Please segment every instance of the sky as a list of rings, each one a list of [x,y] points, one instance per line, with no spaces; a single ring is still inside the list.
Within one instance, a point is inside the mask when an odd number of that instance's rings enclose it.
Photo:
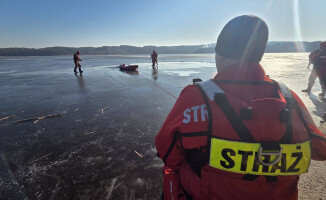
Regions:
[[[204,0],[78,0],[0,0],[0,48],[13,47],[39,48],[56,46],[75,47],[93,47],[126,45],[141,46],[152,45],[159,46],[192,45],[215,43],[219,33],[228,21],[239,15],[250,14],[258,16],[265,20],[269,27],[269,41],[315,41],[326,40],[326,15],[324,9],[326,5],[326,0]]]

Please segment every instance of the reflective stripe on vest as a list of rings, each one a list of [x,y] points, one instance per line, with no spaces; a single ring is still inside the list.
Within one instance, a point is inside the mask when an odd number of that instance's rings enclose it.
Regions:
[[[217,85],[211,80],[208,80],[204,82],[197,83],[203,90],[209,99],[212,101],[214,100],[214,97],[215,93],[224,93],[224,91]]]
[[[263,175],[273,176],[284,175],[296,175],[307,172],[310,164],[311,156],[310,141],[294,144],[280,144],[280,151],[267,151],[267,152],[279,155],[267,155],[261,154],[260,157],[263,162],[270,163],[276,159],[280,158],[279,162],[270,166],[261,164],[258,157],[261,144],[259,143],[249,143],[212,138],[211,142],[210,159],[209,164],[210,166],[218,169],[236,173],[244,174]]]
[[[307,172],[311,159],[311,150],[310,141],[294,144],[282,144],[275,142],[272,144],[276,144],[280,147],[275,150],[275,148],[270,148],[264,149],[262,143],[248,143],[237,141],[232,141],[215,138],[211,138],[210,151],[210,157],[209,164],[210,166],[218,169],[242,174],[263,175],[273,176],[284,175],[296,175]],[[209,80],[198,84],[202,89],[208,98],[212,101],[214,101],[214,97],[216,93],[224,94],[223,90],[211,80]],[[279,84],[282,95],[289,101],[295,101],[290,90],[283,84]]]

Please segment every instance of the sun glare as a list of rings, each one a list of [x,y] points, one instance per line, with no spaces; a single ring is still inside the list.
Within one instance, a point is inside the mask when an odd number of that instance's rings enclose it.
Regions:
[[[305,51],[304,46],[302,42],[301,26],[300,23],[299,5],[299,0],[294,0],[293,3],[293,21],[294,25],[295,41],[297,41],[296,47],[297,51]]]

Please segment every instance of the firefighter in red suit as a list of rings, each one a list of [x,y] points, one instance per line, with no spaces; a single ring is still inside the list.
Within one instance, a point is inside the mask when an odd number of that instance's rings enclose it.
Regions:
[[[201,199],[205,200],[214,199],[236,200],[241,199],[297,199],[299,174],[307,172],[311,158],[317,160],[326,160],[326,138],[315,125],[306,107],[297,95],[283,84],[267,77],[259,62],[264,54],[268,38],[268,29],[266,23],[258,17],[250,15],[243,15],[235,18],[228,22],[219,35],[216,46],[216,64],[218,73],[213,79],[194,85],[188,86],[183,90],[155,139],[158,155],[163,161],[165,165],[163,169],[163,199]]]
[[[73,55],[73,59],[75,64],[74,71],[74,73],[77,74],[77,66],[81,75],[83,72],[81,69],[81,65],[79,61],[83,61],[82,60],[79,55],[80,55],[80,51],[78,51]]]
[[[325,97],[326,79],[326,41],[320,43],[320,49],[318,50],[317,51],[315,56],[313,57],[312,62],[314,66],[314,70],[316,71],[320,81],[321,86],[323,91],[321,95],[325,99],[324,95]]]
[[[324,47],[325,49],[326,42],[322,42],[321,44],[320,42],[320,49],[317,50],[310,53],[309,58],[309,63],[307,68],[309,69],[309,67],[312,63],[313,64],[313,68],[309,77],[308,88],[301,91],[304,92],[310,93],[313,86],[317,77],[318,77],[318,74],[316,69],[318,68],[318,64],[316,61],[318,60],[320,53],[321,52]],[[324,97],[325,95],[325,88],[326,86],[321,80],[320,78],[320,82],[322,90],[322,91],[319,95],[319,96]],[[314,63],[316,63],[316,67],[315,65]]]

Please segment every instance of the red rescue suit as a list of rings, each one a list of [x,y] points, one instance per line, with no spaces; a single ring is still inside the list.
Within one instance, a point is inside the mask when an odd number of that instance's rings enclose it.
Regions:
[[[314,59],[318,53],[318,50],[316,50],[312,52],[309,54],[309,63],[312,63]]]
[[[205,102],[201,91],[197,86],[192,85],[185,88],[182,92],[155,139],[158,155],[164,162],[166,167],[175,171],[180,180],[179,188],[172,184],[173,177],[166,176],[165,180],[169,180],[170,188],[163,183],[165,199],[212,199],[298,199],[297,183],[299,179],[299,175],[285,176],[253,176],[224,171],[211,167],[207,162],[207,152],[208,136],[211,128],[212,136],[232,141],[240,141],[241,139],[234,129],[232,125],[218,105],[212,101]],[[264,71],[258,63],[245,66],[230,66],[225,70],[221,70],[213,80],[225,93],[229,103],[240,116],[241,107],[246,107],[251,104],[258,108],[263,107],[266,113],[254,116],[253,120],[243,120],[257,142],[264,141],[278,141],[283,138],[287,129],[276,116],[275,108],[271,107],[266,108],[259,103],[259,99],[278,98],[281,106],[286,102],[279,89],[278,85],[266,76]],[[326,146],[325,137],[315,125],[304,104],[296,94],[290,91],[302,113],[301,117],[295,109],[290,109],[292,128],[292,135],[288,138],[290,143],[296,143],[311,140],[312,159],[319,160],[326,160]],[[209,112],[211,112],[212,124],[210,125],[208,120]],[[212,111],[207,110],[207,102]],[[175,195],[170,191],[179,191]],[[300,118],[304,118],[305,124]]]
[[[313,64],[313,68],[310,75],[308,81],[309,79],[308,83],[308,87],[307,91],[309,91],[310,92],[312,88],[315,83],[315,81],[318,76],[317,72],[314,65]],[[314,51],[309,54],[309,59],[308,68],[309,70],[309,66],[314,63],[313,62],[318,53],[318,50],[316,50]],[[325,90],[324,86],[320,81],[322,89],[322,93],[324,96]]]
[[[79,54],[78,55],[77,53],[73,55],[73,58],[74,62],[76,65],[80,63],[78,62],[81,61]]]
[[[152,54],[151,53],[152,65],[154,66],[156,62],[157,65],[158,61],[158,52],[157,54],[154,50]]]
[[[78,62],[83,60],[80,58],[80,57],[78,52],[73,55],[74,64],[75,62],[74,72],[77,73],[77,66],[78,68],[80,73],[82,73],[81,66],[82,65]]]
[[[326,50],[318,50],[318,53],[314,57],[312,63],[314,64],[314,68],[316,71],[320,80],[320,82],[325,89],[326,85]]]

